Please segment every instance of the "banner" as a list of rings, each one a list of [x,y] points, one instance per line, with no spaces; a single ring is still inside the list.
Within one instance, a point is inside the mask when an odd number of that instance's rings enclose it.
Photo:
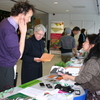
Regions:
[[[51,24],[51,28],[50,41],[50,49],[57,49],[57,48],[59,41],[59,40],[62,35],[64,28],[64,22],[62,21],[52,21]]]

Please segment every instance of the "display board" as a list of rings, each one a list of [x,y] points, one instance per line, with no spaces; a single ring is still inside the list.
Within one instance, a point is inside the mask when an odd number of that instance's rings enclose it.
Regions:
[[[64,22],[62,21],[52,21],[51,24],[51,28],[50,41],[50,50],[55,50],[53,51],[58,50],[60,50],[57,48],[60,38],[62,35],[64,28]]]

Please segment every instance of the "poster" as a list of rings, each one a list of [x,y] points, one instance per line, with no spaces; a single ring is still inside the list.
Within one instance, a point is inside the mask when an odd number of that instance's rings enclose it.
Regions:
[[[52,21],[51,24],[51,28],[50,41],[50,50],[51,50],[55,49],[53,50],[58,49],[57,47],[59,42],[59,40],[62,35],[64,28],[64,22],[62,21]]]

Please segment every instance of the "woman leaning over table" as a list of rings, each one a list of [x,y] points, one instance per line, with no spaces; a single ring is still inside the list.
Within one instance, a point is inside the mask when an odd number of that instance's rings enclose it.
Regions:
[[[83,44],[83,50],[87,52],[88,52],[87,56],[84,60],[83,66],[82,67],[80,71],[78,76],[73,76],[67,75],[65,74],[61,76],[66,80],[70,80],[69,79],[79,83],[84,89],[88,89],[89,93],[88,91],[88,95],[87,100],[91,100],[93,99],[88,97],[93,97],[89,95],[92,94],[97,94],[98,99],[95,100],[100,100],[100,36],[99,36],[95,34],[90,34],[92,35],[87,35],[86,40]]]
[[[37,25],[34,27],[34,35],[30,38],[26,40],[24,52],[22,58],[22,70],[21,77],[22,81],[21,79],[22,84],[27,82],[31,81],[40,77],[42,77],[42,61],[41,63],[40,58],[44,52],[44,47],[45,47],[44,43],[42,39],[45,34],[46,30],[46,28],[41,24]]]

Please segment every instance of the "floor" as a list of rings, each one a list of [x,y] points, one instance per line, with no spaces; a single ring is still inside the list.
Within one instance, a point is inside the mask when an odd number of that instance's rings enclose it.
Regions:
[[[43,62],[43,76],[46,75],[48,75],[52,66],[57,62],[60,62],[61,60],[61,59],[60,55],[56,54],[57,55],[54,55],[53,59],[49,62]],[[20,85],[21,85],[21,67],[22,61],[20,60],[18,60],[17,65],[18,78],[17,79],[17,86]]]

